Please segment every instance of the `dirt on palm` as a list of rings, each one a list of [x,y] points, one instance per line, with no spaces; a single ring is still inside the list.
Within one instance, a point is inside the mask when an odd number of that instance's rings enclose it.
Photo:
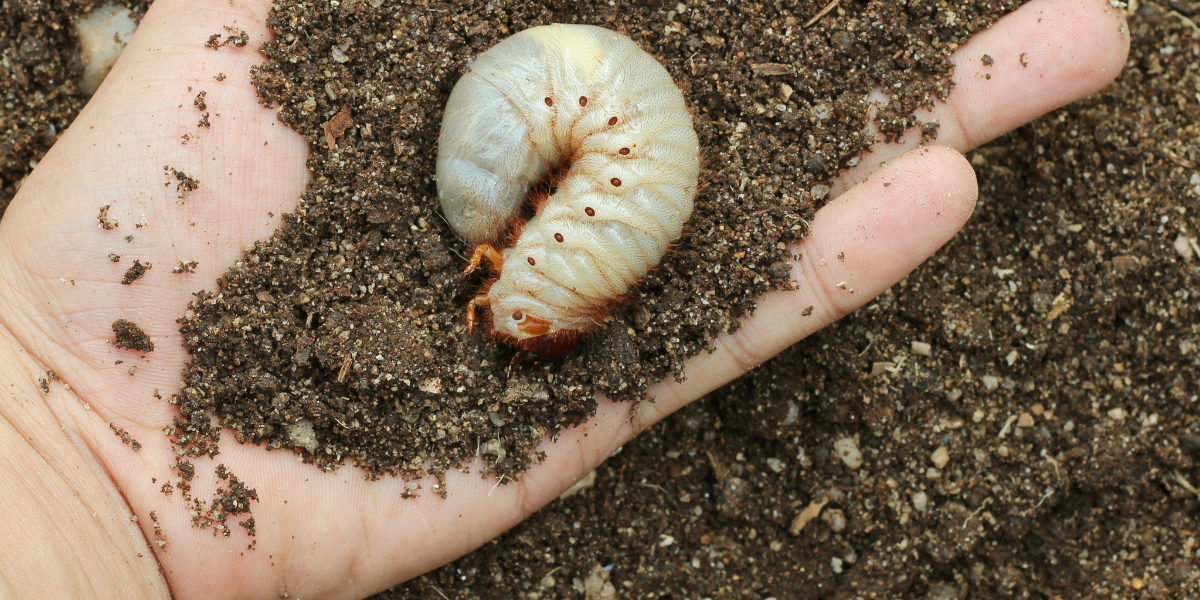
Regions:
[[[927,17],[925,36],[909,36],[910,13],[884,2],[851,6],[802,28],[820,7],[755,7],[734,13],[721,5],[621,8],[603,3],[559,9],[534,3],[464,5],[347,3],[336,6],[280,3],[269,21],[280,38],[264,48],[270,60],[257,70],[254,80],[265,102],[280,103],[279,118],[310,139],[315,182],[275,236],[258,244],[212,293],[202,293],[182,323],[185,342],[197,358],[186,371],[176,435],[191,454],[211,453],[219,431],[209,424],[213,414],[242,441],[292,449],[323,468],[334,469],[348,459],[372,473],[415,478],[457,468],[483,454],[485,475],[515,477],[540,457],[531,451],[543,438],[585,420],[594,410],[597,391],[623,401],[643,398],[648,383],[682,371],[683,360],[711,347],[716,337],[753,308],[756,296],[789,283],[787,244],[803,236],[814,209],[826,199],[828,178],[857,159],[870,140],[865,128],[874,114],[886,136],[919,124],[910,111],[950,91],[948,54],[1011,5],[963,6],[955,18],[937,18],[937,9],[909,9]],[[551,22],[585,22],[621,29],[662,61],[692,104],[706,160],[694,215],[676,249],[578,353],[551,365],[518,361],[508,373],[513,349],[465,332],[463,308],[479,284],[460,275],[469,250],[438,215],[432,161],[445,98],[472,58],[514,32]],[[867,103],[867,94],[877,86],[897,91],[888,110]],[[318,442],[301,445],[289,432],[312,428]]]

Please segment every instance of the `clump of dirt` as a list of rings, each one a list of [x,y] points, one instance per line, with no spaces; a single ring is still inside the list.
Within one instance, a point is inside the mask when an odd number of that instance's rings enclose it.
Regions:
[[[180,203],[193,191],[199,188],[200,182],[182,171],[168,165],[163,168],[168,180],[166,185],[169,187],[173,181],[177,182],[175,187]],[[204,113],[203,120],[198,126],[207,126],[208,118],[208,113]],[[197,97],[197,102],[201,101],[203,97]]]
[[[108,213],[111,208],[111,204],[100,207],[98,215],[98,226],[107,231],[111,231],[119,226],[119,221],[112,219],[110,219]]]
[[[172,272],[176,274],[193,273],[195,268],[200,264],[196,261],[190,260],[181,260],[176,262],[175,266],[172,268]]]
[[[154,345],[152,341],[146,333],[136,324],[125,319],[120,319],[112,323],[112,327],[115,337],[111,342],[113,346],[123,349],[128,349],[147,353],[153,351]]]
[[[142,444],[132,437],[125,429],[116,427],[112,422],[108,422],[108,426],[114,433],[124,444],[129,445],[134,452],[139,452],[142,447]]]
[[[589,575],[606,566],[622,597],[731,598],[1200,598],[1200,572],[1194,562],[1200,503],[1200,424],[1195,406],[1200,397],[1200,254],[1190,244],[1200,238],[1200,98],[1200,34],[1185,20],[1200,17],[1200,3],[1145,3],[1129,18],[1133,48],[1125,71],[1110,88],[1021,128],[970,155],[982,187],[979,206],[965,230],[924,266],[864,308],[638,437],[596,471],[595,486],[545,509],[483,549],[376,598],[594,598],[586,595]],[[824,502],[819,515],[794,534],[788,531],[807,507]]]
[[[124,285],[130,285],[135,281],[142,278],[148,270],[152,268],[152,264],[150,263],[143,264],[139,260],[135,260],[133,265],[129,267],[123,276],[121,283]]]
[[[310,140],[315,177],[297,209],[271,239],[260,242],[220,282],[220,291],[201,294],[182,321],[185,342],[195,358],[186,372],[176,433],[191,453],[209,453],[219,433],[209,423],[212,414],[241,441],[291,449],[329,470],[349,459],[371,473],[418,477],[456,467],[483,453],[486,475],[515,477],[538,457],[529,452],[540,440],[591,415],[597,390],[621,400],[642,399],[648,383],[682,371],[683,360],[712,346],[717,335],[753,309],[756,296],[789,283],[786,244],[799,238],[828,189],[824,181],[857,158],[868,144],[869,92],[878,86],[896,90],[896,100],[877,117],[888,137],[920,124],[910,111],[950,92],[949,53],[1013,4],[955,6],[956,18],[937,20],[934,7],[900,8],[889,3],[845,4],[808,29],[801,27],[820,7],[756,6],[732,15],[725,5],[697,3],[687,7],[620,7],[599,3],[560,9],[531,2],[512,6],[349,2],[333,6],[280,2],[270,17],[279,39],[263,49],[272,60],[256,70],[255,82],[265,102],[280,102],[280,118]],[[470,60],[505,37],[532,26],[554,22],[589,23],[624,30],[665,65],[695,109],[695,124],[706,158],[694,215],[675,252],[578,352],[554,364],[516,363],[510,379],[506,373],[513,350],[465,333],[463,308],[477,285],[460,277],[467,248],[438,215],[433,160],[444,100]],[[297,445],[286,432],[299,421],[311,422],[317,444]],[[914,37],[907,25],[924,18],[924,33]]]

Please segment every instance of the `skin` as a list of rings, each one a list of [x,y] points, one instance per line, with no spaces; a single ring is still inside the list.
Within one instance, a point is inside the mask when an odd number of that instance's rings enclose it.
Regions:
[[[959,153],[1106,85],[1122,67],[1129,45],[1123,16],[1104,0],[1034,0],[960,49],[954,95],[931,115],[942,123],[937,147],[913,149],[915,141],[878,147],[835,184],[836,199],[818,213],[809,237],[793,249],[798,290],[768,294],[743,329],[721,338],[717,352],[693,359],[685,383],[666,382],[653,387],[654,402],[631,407],[601,400],[596,418],[545,447],[548,459],[514,484],[497,486],[474,475],[450,476],[450,498],[399,499],[403,484],[396,479],[368,482],[352,467],[330,475],[296,462],[294,455],[222,440],[219,460],[256,490],[257,550],[243,553],[248,540],[238,526],[229,540],[192,527],[181,498],[159,493],[173,458],[162,432],[175,409],[153,395],[155,387],[169,395],[186,360],[175,322],[194,291],[211,288],[249,242],[269,236],[282,213],[293,208],[308,180],[306,143],[259,104],[249,83],[249,67],[262,59],[253,49],[266,39],[267,3],[158,0],[93,100],[24,184],[0,225],[0,531],[0,597],[276,598],[281,597],[360,598],[450,561],[506,530],[551,500],[646,427],[874,298],[924,261],[958,231],[974,210],[975,174]],[[120,317],[139,322],[158,346],[147,358],[109,346],[110,324]],[[214,125],[185,147],[179,140],[198,120],[187,85],[206,90]],[[201,47],[209,35],[232,23],[250,33],[249,47],[215,51]],[[179,167],[203,183],[181,206],[161,171],[164,164]],[[195,497],[212,497],[214,461],[196,461]],[[137,258],[156,267],[133,286],[119,285],[120,274]],[[121,234],[96,228],[97,207],[113,202]],[[108,429],[110,420],[145,445],[136,455]],[[182,258],[200,261],[194,275],[171,275],[169,267]],[[43,395],[36,381],[50,368],[64,378]],[[157,547],[149,511],[156,511],[167,545]],[[106,261],[110,251],[127,256],[117,265]],[[984,51],[996,60],[991,68],[979,64]],[[151,226],[132,230],[144,213]],[[133,230],[132,245],[120,238]]]

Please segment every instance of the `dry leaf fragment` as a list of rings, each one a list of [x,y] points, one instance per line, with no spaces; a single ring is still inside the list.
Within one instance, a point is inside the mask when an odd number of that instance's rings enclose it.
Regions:
[[[322,125],[328,148],[332,150],[336,147],[337,139],[343,135],[353,124],[349,109],[344,105],[339,112],[332,117],[329,121]]]

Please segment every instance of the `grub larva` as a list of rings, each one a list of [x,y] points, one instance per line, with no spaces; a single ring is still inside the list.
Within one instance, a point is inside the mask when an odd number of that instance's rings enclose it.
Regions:
[[[468,324],[473,327],[476,307],[489,307],[492,332],[524,349],[552,358],[571,349],[582,334],[598,327],[606,314],[663,256],[692,213],[699,169],[699,143],[683,96],[664,67],[626,36],[603,28],[584,25],[550,25],[528,29],[504,40],[480,56],[452,90],[443,119],[437,162],[437,188],[442,209],[453,230],[476,247],[466,273],[472,272],[484,258],[491,262],[493,277],[468,306]],[[548,184],[551,193],[532,199],[534,214],[527,222],[520,222],[532,188],[540,182]]]

